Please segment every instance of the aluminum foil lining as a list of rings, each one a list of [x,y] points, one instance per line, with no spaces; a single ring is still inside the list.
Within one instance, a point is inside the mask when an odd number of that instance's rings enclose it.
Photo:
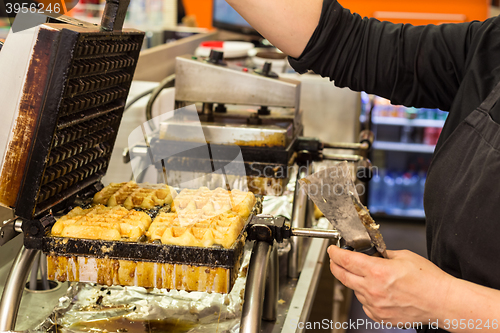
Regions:
[[[263,208],[262,213],[266,215],[278,216],[282,216],[291,221],[291,217],[293,208],[293,195],[291,196],[272,197],[266,196],[263,200]]]
[[[111,287],[82,283],[73,283],[64,297],[60,297],[58,305],[47,319],[35,329],[27,332],[53,332],[76,333],[90,332],[94,333],[105,332],[109,333],[138,332],[187,332],[191,333],[202,332],[238,332],[241,314],[247,270],[251,252],[251,248],[246,248],[240,273],[231,292],[227,294],[199,292],[188,292],[175,290],[157,289],[147,289],[139,287],[123,287],[115,286]]]

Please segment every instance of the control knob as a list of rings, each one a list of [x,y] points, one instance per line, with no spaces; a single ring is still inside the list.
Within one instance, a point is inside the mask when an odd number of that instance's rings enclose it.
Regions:
[[[223,61],[224,57],[224,53],[222,51],[212,50],[211,51],[207,62],[218,65],[224,65],[225,67],[226,63]]]
[[[272,72],[272,63],[270,62],[266,62],[263,67],[262,69],[255,70],[255,73],[260,75],[272,78],[279,78],[278,74],[274,72]]]

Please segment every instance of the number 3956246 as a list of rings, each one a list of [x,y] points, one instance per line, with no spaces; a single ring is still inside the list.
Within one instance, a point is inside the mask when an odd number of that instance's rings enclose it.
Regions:
[[[48,4],[40,3],[21,3],[15,2],[17,3],[5,2],[5,9],[7,14],[11,14],[26,13],[30,12],[33,13],[61,13],[61,3],[46,3]]]

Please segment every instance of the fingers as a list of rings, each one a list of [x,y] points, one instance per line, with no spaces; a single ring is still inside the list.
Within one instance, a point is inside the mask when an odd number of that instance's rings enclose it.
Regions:
[[[346,250],[337,247],[332,245],[328,249],[328,253],[331,260],[351,273],[363,277],[367,275],[370,269],[373,265],[373,260],[384,260],[380,258],[371,257],[364,254]]]
[[[351,289],[356,290],[362,286],[363,286],[363,282],[364,278],[357,275],[353,274],[344,268],[336,264],[334,261],[330,260],[330,269],[333,275],[345,286]]]
[[[359,291],[354,291],[354,293],[359,302],[363,305],[367,305],[367,300],[365,296]]]
[[[393,259],[397,258],[398,254],[399,251],[394,251],[389,250],[385,251],[387,252],[388,259]]]

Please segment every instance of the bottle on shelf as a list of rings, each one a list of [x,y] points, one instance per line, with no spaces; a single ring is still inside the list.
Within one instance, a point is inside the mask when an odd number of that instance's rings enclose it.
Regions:
[[[400,204],[401,209],[405,210],[412,209],[413,207],[414,197],[412,179],[412,174],[409,172],[402,174],[402,182],[400,194],[399,196]]]
[[[369,185],[369,210],[373,213],[380,212],[384,211],[384,192],[383,190],[384,186],[383,181],[384,183],[385,172],[384,170],[380,170],[374,173]]]
[[[401,172],[380,170],[379,173],[374,175],[370,183],[368,208],[373,213],[383,213],[389,215],[400,216],[423,217],[423,193],[426,177],[426,171],[421,171],[417,172],[413,170],[415,168],[410,166],[410,171],[405,172]]]
[[[405,209],[404,204],[404,189],[403,180],[404,182],[403,174],[399,172],[395,174],[394,181],[394,187],[395,203],[392,212],[395,215],[401,215],[400,211]]]
[[[385,212],[389,214],[396,208],[396,202],[397,196],[395,186],[395,180],[391,172],[389,172],[384,176],[383,181],[383,192],[385,193],[383,203],[383,207]]]
[[[429,145],[436,145],[437,143],[442,130],[441,128],[433,127],[425,127],[424,132],[423,143]]]
[[[403,126],[401,131],[401,135],[400,142],[405,143],[413,143],[413,136],[414,128],[411,126]]]

